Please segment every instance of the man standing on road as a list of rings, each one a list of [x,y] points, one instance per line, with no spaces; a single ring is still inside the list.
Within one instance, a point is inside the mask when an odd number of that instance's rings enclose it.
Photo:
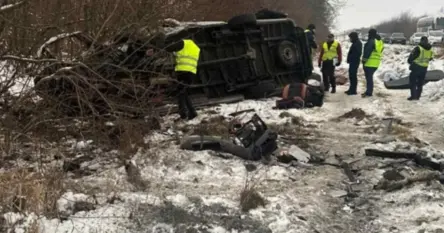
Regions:
[[[408,99],[409,101],[414,100],[419,100],[422,92],[422,88],[424,84],[426,74],[429,63],[433,58],[432,46],[430,45],[426,36],[421,37],[419,45],[414,48],[411,53],[408,59],[408,63],[410,64],[410,68],[411,72],[409,77],[409,81],[411,94]]]
[[[334,72],[335,74],[335,66],[339,66],[342,61],[342,52],[340,44],[337,40],[335,40],[333,34],[329,34],[325,43],[324,41],[318,61],[318,65],[321,69],[323,77],[324,88],[327,92],[331,86],[332,88],[331,93],[336,93],[336,82]]]
[[[198,115],[193,105],[191,100],[188,95],[188,87],[196,77],[197,71],[198,62],[200,54],[200,48],[196,45],[194,41],[190,39],[184,39],[165,47],[166,52],[173,52],[175,55],[175,70],[174,74],[177,79],[178,83],[177,89],[176,89],[179,112],[181,118],[190,120],[195,118]],[[163,37],[163,45],[165,44],[165,40]]]
[[[356,95],[357,93],[357,74],[362,54],[362,43],[359,38],[357,32],[352,32],[349,34],[349,38],[352,44],[349,50],[347,57],[347,62],[349,65],[349,72],[348,70],[350,83],[349,89],[345,92],[348,95]]]
[[[363,98],[367,97],[371,97],[373,94],[373,76],[376,71],[381,63],[382,53],[384,48],[384,44],[380,37],[377,33],[376,29],[370,29],[368,33],[368,40],[364,46],[364,49],[362,61],[364,67],[364,71],[366,80],[366,91],[362,95]]]
[[[316,43],[315,36],[315,25],[310,23],[305,31],[308,42],[308,45],[311,49],[311,57],[313,58],[315,54],[316,50],[318,47]]]

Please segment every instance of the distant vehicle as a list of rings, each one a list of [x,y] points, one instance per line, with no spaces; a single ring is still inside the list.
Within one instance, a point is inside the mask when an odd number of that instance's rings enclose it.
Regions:
[[[427,36],[429,35],[425,32],[417,32],[415,33],[410,37],[409,42],[411,45],[415,45],[419,44],[420,40],[421,37],[423,36]]]
[[[359,37],[362,41],[367,41],[368,39],[368,34],[364,33],[361,33],[360,32]]]
[[[431,30],[443,30],[444,28],[444,16],[428,16],[426,17],[420,18],[417,23],[417,32],[427,32]]]
[[[384,43],[390,43],[390,35],[387,33],[379,33],[380,36]]]
[[[407,40],[405,36],[404,37],[404,33],[393,33],[390,38],[390,44],[401,44],[405,45]]]
[[[441,30],[437,31],[429,31],[428,38],[430,44],[435,45],[439,45],[444,43],[444,32]]]

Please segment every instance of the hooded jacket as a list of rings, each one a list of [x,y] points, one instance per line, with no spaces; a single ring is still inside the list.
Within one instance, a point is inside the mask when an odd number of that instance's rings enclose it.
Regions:
[[[407,61],[410,65],[414,64],[413,61],[420,56],[420,49],[417,45],[412,51],[409,56]],[[430,50],[432,47],[428,42],[424,43],[425,42],[420,42],[419,46],[420,46],[427,50]]]
[[[361,59],[362,53],[362,43],[358,36],[359,35],[355,32],[351,32],[349,36],[351,40],[352,44],[350,47],[347,57],[347,63],[352,64],[359,64]]]
[[[364,46],[363,57],[363,61],[368,60],[371,55],[371,54],[375,49],[375,39],[380,40],[381,40],[381,38],[374,30],[374,33],[370,32],[369,31],[369,36],[368,40],[365,44]],[[383,47],[383,49],[382,52],[384,49]]]
[[[316,49],[318,48],[317,44],[315,40],[315,33],[311,30],[307,28],[308,32],[307,30],[306,35],[309,45],[312,49]]]

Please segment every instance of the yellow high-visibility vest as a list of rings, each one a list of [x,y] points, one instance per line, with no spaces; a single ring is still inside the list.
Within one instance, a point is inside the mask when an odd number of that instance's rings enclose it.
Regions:
[[[428,67],[430,61],[433,57],[433,52],[431,49],[429,50],[424,49],[422,46],[418,46],[420,50],[420,54],[414,61],[414,63],[420,66],[424,67]]]
[[[329,49],[328,46],[327,42],[324,42],[323,47],[324,52],[322,57],[322,61],[331,60],[338,57],[337,49],[339,45],[339,42],[336,40],[335,39]]]
[[[372,52],[370,56],[363,66],[367,67],[378,68],[381,62],[382,57],[382,53],[384,46],[384,44],[382,40],[379,40],[375,39],[375,48]]]
[[[200,52],[200,48],[195,44],[193,40],[185,39],[184,41],[183,39],[184,45],[183,49],[177,52],[176,53],[176,60],[175,71],[181,71],[190,72],[194,74],[198,73],[197,72],[197,69]]]

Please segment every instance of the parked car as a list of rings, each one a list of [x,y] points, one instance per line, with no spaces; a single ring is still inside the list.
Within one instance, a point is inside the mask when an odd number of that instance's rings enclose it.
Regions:
[[[407,41],[406,37],[405,37],[404,33],[393,33],[390,38],[390,43],[393,44],[401,44],[405,45]]]
[[[419,44],[420,40],[420,38],[424,36],[428,36],[428,34],[424,32],[417,32],[415,33],[410,37],[409,42],[411,45],[415,45]]]
[[[441,31],[429,31],[428,36],[429,43],[433,45],[439,45],[444,43],[444,32],[440,30]]]
[[[279,94],[285,85],[294,82],[306,82],[313,69],[309,46],[304,29],[296,25],[293,20],[284,16],[268,17],[255,13],[235,16],[226,22],[178,22],[173,26],[164,26],[167,44],[189,38],[193,39],[201,50],[197,75],[189,89],[191,98],[199,100],[195,102],[196,107],[205,103],[224,101],[233,102],[234,96],[254,99]],[[90,109],[78,105],[86,99],[89,105],[105,105],[119,112],[128,112],[132,110],[128,105],[136,100],[143,100],[145,104],[153,102],[153,98],[162,105],[174,100],[174,82],[171,78],[174,72],[174,55],[161,52],[149,55],[150,42],[145,39],[130,39],[99,43],[90,36],[73,33],[73,37],[82,40],[86,48],[93,46],[91,52],[77,58],[82,65],[69,65],[59,61],[49,65],[34,79],[36,89],[42,98],[64,100],[62,109]],[[105,99],[118,99],[119,104],[114,106],[104,103]],[[59,40],[51,40],[51,43],[45,43],[40,51],[50,51],[50,45]],[[77,96],[79,86],[83,88],[81,92],[89,95],[81,97]]]
[[[390,43],[390,35],[386,33],[379,33],[380,36],[384,43]]]

